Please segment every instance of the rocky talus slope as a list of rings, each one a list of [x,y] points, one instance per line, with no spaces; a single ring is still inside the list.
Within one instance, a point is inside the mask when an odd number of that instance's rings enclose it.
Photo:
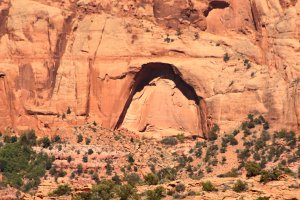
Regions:
[[[96,121],[104,127],[112,129],[121,128],[158,135],[180,133],[205,136],[213,123],[218,123],[223,130],[229,130],[239,124],[241,119],[249,113],[262,114],[274,127],[298,130],[300,121],[299,58],[300,40],[300,2],[296,0],[188,0],[129,0],[123,1],[109,0],[1,0],[0,8],[0,129],[12,127],[18,130],[34,128],[41,134],[68,132],[68,126],[84,124],[87,120]],[[68,111],[72,111],[68,120],[60,120]]]

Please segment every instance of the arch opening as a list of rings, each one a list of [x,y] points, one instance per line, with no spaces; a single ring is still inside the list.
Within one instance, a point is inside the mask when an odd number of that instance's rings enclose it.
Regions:
[[[128,128],[126,129],[142,132],[156,132],[160,130],[164,132],[168,130],[173,131],[174,130],[191,133],[192,135],[205,136],[203,124],[203,117],[201,105],[202,98],[197,95],[193,87],[187,83],[181,78],[180,73],[173,65],[164,63],[149,63],[142,66],[140,71],[135,75],[130,94],[127,100],[123,110],[119,118],[115,128]]]

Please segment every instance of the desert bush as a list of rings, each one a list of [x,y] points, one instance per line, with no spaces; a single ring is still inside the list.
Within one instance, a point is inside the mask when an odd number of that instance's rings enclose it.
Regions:
[[[86,145],[89,145],[91,143],[91,139],[87,137],[86,139],[85,137],[85,141]]]
[[[218,175],[218,177],[224,178],[223,177],[225,178],[226,177],[237,177],[241,174],[237,171],[239,170],[235,168],[232,168],[231,171],[228,172],[223,174]]]
[[[216,191],[217,191],[217,190],[213,184],[209,181],[205,181],[207,182],[202,182],[202,187],[203,191],[211,192]]]
[[[68,155],[67,160],[69,164],[72,160],[72,157],[70,156],[69,157]]]
[[[183,143],[185,138],[185,137],[183,133],[176,135],[177,140],[181,143]]]
[[[27,130],[23,132],[19,139],[20,144],[24,146],[27,145],[32,146],[36,145],[36,138],[37,138],[35,134],[35,132],[32,128],[31,130]]]
[[[243,150],[238,153],[238,158],[241,160],[245,160],[250,157],[251,153],[250,155],[250,150],[247,148]]]
[[[68,107],[66,112],[67,114],[71,114],[71,109],[72,108]]]
[[[135,162],[135,161],[132,154],[129,154],[127,159],[130,164],[131,162],[131,164]]]
[[[157,185],[159,181],[159,177],[155,174],[153,173],[149,173],[145,176],[144,177],[145,182],[149,185]]]
[[[253,155],[253,159],[257,161],[261,159],[261,158],[258,152],[256,150],[255,153]]]
[[[150,190],[146,191],[146,199],[149,200],[160,200],[164,197],[165,189],[161,186],[158,187],[153,190]]]
[[[125,177],[125,182],[126,180],[128,184],[133,185],[133,186],[141,183],[141,179],[139,175],[135,173],[130,173],[132,174],[127,174]]]
[[[16,136],[12,136],[4,135],[3,140],[4,143],[13,143],[17,142],[17,137]]]
[[[38,141],[38,145],[39,143],[42,148],[46,148],[50,147],[51,143],[50,139],[48,137],[44,137],[42,138]]]
[[[261,139],[261,140],[265,141],[265,142],[270,140],[271,138],[271,137],[268,131],[264,130],[263,130],[260,137]]]
[[[77,172],[78,174],[82,174],[83,172],[83,168],[81,164],[78,164],[77,167]]]
[[[266,130],[270,129],[269,128],[269,123],[267,122],[266,121],[263,125],[263,129]]]
[[[265,141],[261,139],[258,139],[255,143],[255,150],[257,151],[264,148],[266,145]]]
[[[165,138],[160,142],[165,145],[169,145],[173,146],[178,144],[178,142],[177,138],[173,137],[167,137]]]
[[[197,148],[196,148],[195,152],[194,152],[196,157],[199,158],[201,157],[203,152],[202,153],[202,149],[203,148],[199,147]]]
[[[218,136],[218,134],[217,134],[220,130],[219,126],[216,124],[215,123],[212,129],[208,134],[208,139],[211,141],[217,140]]]
[[[53,191],[48,195],[50,196],[57,196],[70,195],[70,194],[72,190],[67,184],[63,185],[60,185]]]
[[[186,187],[185,186],[184,184],[180,183],[175,186],[175,190],[178,192],[184,192]]]
[[[128,200],[130,199],[135,200],[139,199],[139,195],[137,193],[137,189],[133,186],[129,184],[124,184],[126,185],[118,186],[116,188],[116,194],[120,199],[121,200]]]
[[[61,142],[61,137],[59,135],[55,135],[53,139],[53,143],[54,142],[58,143]]]
[[[261,182],[266,183],[271,181],[278,180],[279,178],[282,174],[281,170],[278,169],[278,168],[274,168],[270,170],[263,170],[261,173],[260,183]]]
[[[238,192],[238,193],[241,192],[246,191],[248,187],[247,188],[247,183],[243,181],[239,180],[237,180],[234,185],[233,187],[233,191]]]
[[[247,177],[253,177],[259,175],[261,171],[261,169],[260,165],[254,162],[248,162],[245,164],[245,168],[247,172]]]
[[[82,159],[83,162],[86,163],[88,162],[88,156],[86,155],[84,155]]]
[[[111,161],[107,161],[106,163],[105,170],[106,168],[106,173],[107,175],[111,175],[113,170],[114,170],[114,166],[113,168],[112,163]]]
[[[230,59],[230,57],[228,53],[225,53],[223,57],[224,62],[228,62]]]
[[[52,163],[52,159],[49,158],[47,154],[34,152],[31,145],[35,144],[36,136],[35,138],[34,132],[28,133],[28,132],[21,135],[21,139],[17,142],[11,143],[6,144],[0,148],[0,169],[3,174],[3,182],[12,186],[20,189],[25,192],[29,191],[33,187],[38,186],[40,182],[40,178],[45,175],[46,171],[51,168]],[[27,184],[24,185],[25,179]]]
[[[228,143],[233,146],[237,145],[238,143],[238,142],[233,134],[226,134],[222,139],[222,148],[223,146],[226,147]]]
[[[112,180],[115,184],[120,185],[121,183],[120,175],[119,177],[116,173],[112,178]]]
[[[81,143],[83,141],[83,137],[80,133],[77,137],[77,143]]]
[[[88,153],[87,151],[88,155],[94,154],[93,153],[95,152],[91,149],[88,149]]]
[[[177,173],[176,169],[168,167],[166,168],[164,168],[158,171],[157,176],[159,177],[160,181],[172,181],[176,180]]]
[[[92,199],[103,200],[108,200],[113,199],[115,192],[115,185],[112,181],[108,180],[103,180],[98,183],[98,184],[93,186],[91,191],[92,193]]]
[[[77,194],[71,199],[74,200],[91,200],[92,198],[92,193],[90,192],[82,192]]]

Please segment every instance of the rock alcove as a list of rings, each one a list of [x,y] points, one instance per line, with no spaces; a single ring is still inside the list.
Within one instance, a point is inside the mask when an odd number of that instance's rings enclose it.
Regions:
[[[138,73],[136,73],[130,94],[128,99],[117,124],[117,128],[125,128],[129,130],[141,132],[154,132],[164,136],[182,133],[192,135],[203,135],[203,119],[201,118],[203,110],[201,106],[202,97],[198,97],[193,87],[184,81],[176,67],[172,65],[164,63],[149,63],[143,65]]]

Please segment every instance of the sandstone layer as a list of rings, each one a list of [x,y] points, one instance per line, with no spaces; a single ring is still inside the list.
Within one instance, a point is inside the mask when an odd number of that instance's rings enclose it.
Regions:
[[[299,50],[300,46],[300,2],[296,0],[248,0],[244,1],[230,0],[131,0],[123,1],[105,0],[2,0],[0,5],[0,130],[10,127],[19,130],[34,128],[41,134],[55,133],[64,133],[67,127],[93,121],[109,129],[124,128],[138,132],[149,132],[153,134],[182,133],[205,136],[213,123],[218,123],[223,130],[232,130],[248,113],[261,114],[276,128],[283,128],[299,130],[300,116],[300,76]]]

